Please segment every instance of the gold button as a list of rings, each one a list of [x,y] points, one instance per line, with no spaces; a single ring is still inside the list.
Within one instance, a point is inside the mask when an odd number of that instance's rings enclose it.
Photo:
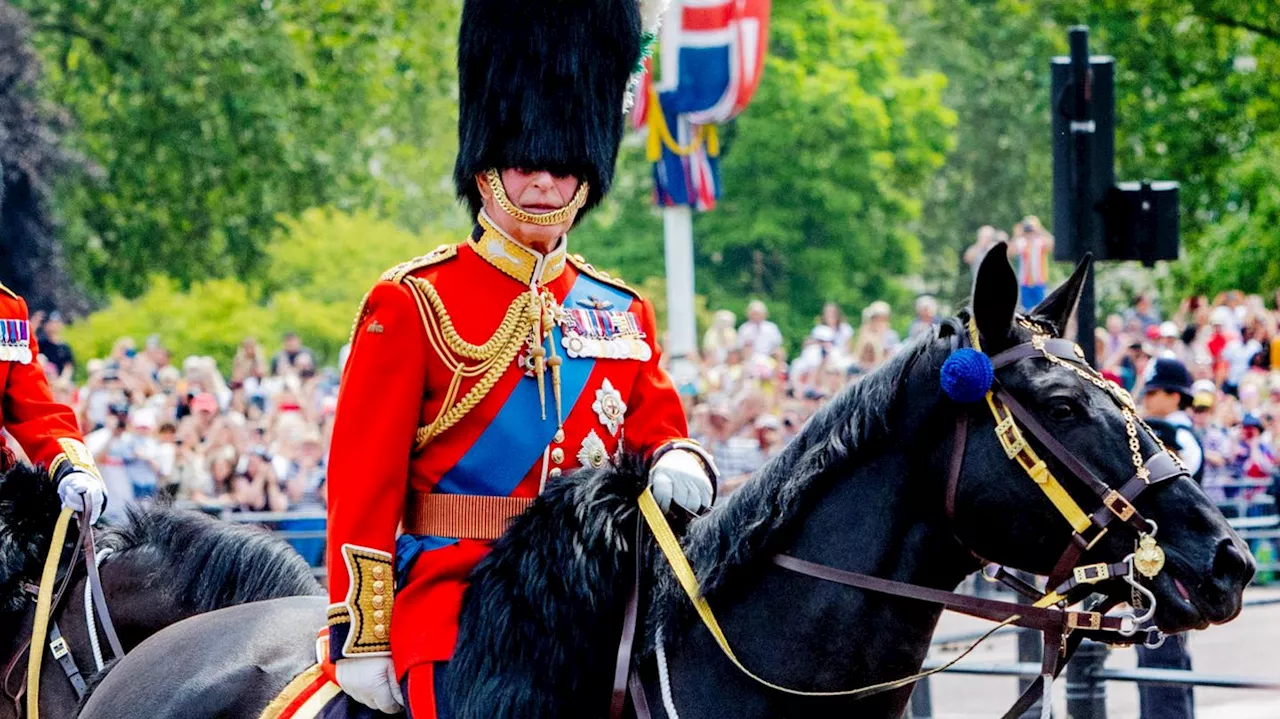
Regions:
[[[376,610],[373,614],[373,618],[375,622],[382,623],[385,619],[385,610]]]
[[[565,434],[563,429],[558,429],[554,437],[554,442],[559,443],[564,442],[565,438]]]
[[[551,477],[557,477],[561,476],[562,472],[561,468],[554,468],[550,470],[549,475]]]
[[[387,632],[385,624],[376,624],[373,629],[374,635],[378,638],[384,638]]]
[[[374,594],[383,594],[385,591],[385,582],[381,580],[373,582],[372,586]]]
[[[380,579],[385,575],[385,570],[383,566],[379,565],[373,568],[372,572],[372,576],[376,579]]]
[[[371,602],[373,607],[376,609],[380,609],[384,606],[385,602],[385,598],[382,594],[378,594],[373,597]]]
[[[551,459],[554,463],[559,464],[563,462],[564,458],[564,452],[562,448],[556,448],[551,451]]]

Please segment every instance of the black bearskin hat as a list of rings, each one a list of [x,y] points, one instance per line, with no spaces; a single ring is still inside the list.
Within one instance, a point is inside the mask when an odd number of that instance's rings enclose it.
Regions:
[[[482,207],[475,176],[491,168],[546,170],[560,176],[571,175],[590,183],[590,192],[579,218],[597,204],[609,190],[624,129],[624,99],[629,79],[641,55],[641,12],[636,0],[464,0],[458,51],[459,87],[459,149],[454,172],[458,194],[469,202],[473,214]]]

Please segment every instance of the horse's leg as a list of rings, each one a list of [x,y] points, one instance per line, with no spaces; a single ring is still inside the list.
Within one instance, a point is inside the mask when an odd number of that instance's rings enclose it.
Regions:
[[[325,600],[321,597],[296,597],[244,605],[197,616],[174,625],[147,639],[117,665],[95,689],[79,716],[85,719],[201,719],[217,717],[255,717],[295,677],[314,663],[315,632],[324,620]]]

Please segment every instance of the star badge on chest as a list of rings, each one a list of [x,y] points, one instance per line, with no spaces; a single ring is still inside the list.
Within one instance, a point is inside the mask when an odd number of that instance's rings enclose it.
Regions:
[[[583,441],[577,457],[581,466],[598,469],[606,465],[609,460],[608,451],[603,441],[593,429]]]
[[[617,436],[619,429],[622,425],[627,407],[619,391],[614,388],[609,379],[605,378],[600,389],[596,390],[595,399],[591,407],[596,414],[601,424],[607,428],[612,436]]]

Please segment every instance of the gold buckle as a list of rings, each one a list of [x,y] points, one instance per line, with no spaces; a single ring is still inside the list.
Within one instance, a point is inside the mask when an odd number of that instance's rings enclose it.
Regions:
[[[1026,442],[1018,428],[1012,415],[1008,414],[997,423],[996,430],[997,435],[1009,459],[1014,459],[1026,448]]]
[[[49,648],[52,654],[55,659],[60,659],[69,653],[68,647],[63,637],[58,637],[58,638],[50,642]]]
[[[1067,625],[1070,630],[1082,629],[1091,630],[1097,630],[1101,628],[1102,624],[1102,615],[1097,612],[1068,612],[1067,617]],[[1082,618],[1087,620],[1087,622],[1082,622]]]
[[[1082,584],[1091,584],[1103,581],[1110,578],[1109,566],[1104,563],[1098,563],[1074,568],[1073,571],[1077,583]]]
[[[1108,528],[1104,527],[1098,531],[1096,536],[1091,539],[1086,539],[1082,533],[1076,532],[1073,536],[1073,540],[1082,547],[1084,551],[1089,551],[1106,535]]]
[[[1113,489],[1103,497],[1102,502],[1116,517],[1122,521],[1127,521],[1133,517],[1136,512],[1136,508],[1120,493]]]

